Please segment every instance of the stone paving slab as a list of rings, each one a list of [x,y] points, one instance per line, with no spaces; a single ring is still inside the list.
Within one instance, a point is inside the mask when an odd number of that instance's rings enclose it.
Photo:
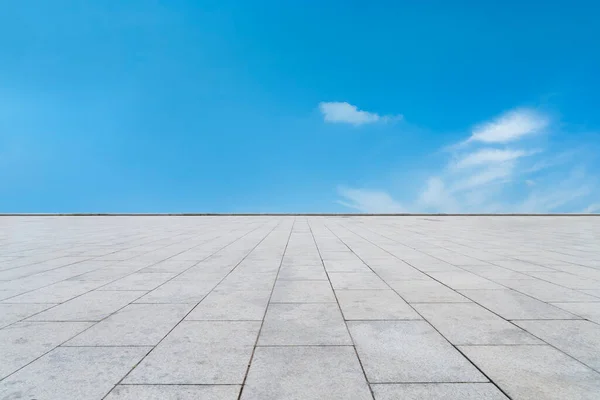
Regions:
[[[508,398],[496,387],[490,383],[427,383],[423,384],[376,384],[372,385],[374,396],[376,400],[396,400],[400,399],[405,400],[507,400]]]
[[[240,389],[240,385],[118,385],[104,398],[107,400],[197,400],[237,400],[239,395]]]
[[[484,399],[599,399],[600,385],[600,217],[471,216],[187,216],[17,217],[1,216],[0,221],[0,399],[58,400],[69,399],[205,399],[209,400],[258,399]]]
[[[348,399],[365,400],[372,399],[368,385],[353,347],[349,346],[320,346],[312,347],[295,346],[291,347],[269,347],[257,348],[242,394],[241,400],[274,400],[278,399],[301,400],[321,399],[344,400]]]

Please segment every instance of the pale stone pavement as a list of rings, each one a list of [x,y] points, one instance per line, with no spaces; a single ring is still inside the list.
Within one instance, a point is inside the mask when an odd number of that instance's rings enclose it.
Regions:
[[[216,217],[0,217],[0,399],[108,399],[198,399],[249,400],[288,399],[442,399],[446,400],[557,399],[565,400],[600,399],[600,217],[417,217],[220,216]]]

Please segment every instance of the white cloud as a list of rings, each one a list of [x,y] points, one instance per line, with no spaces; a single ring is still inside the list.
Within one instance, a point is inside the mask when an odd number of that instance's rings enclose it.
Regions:
[[[597,179],[585,173],[582,150],[554,148],[549,141],[546,149],[532,148],[527,136],[546,133],[551,128],[549,116],[529,109],[518,109],[505,113],[500,117],[477,127],[468,139],[441,149],[452,151],[448,161],[432,171],[420,191],[398,200],[384,190],[366,190],[346,188],[338,192],[346,199],[338,203],[365,212],[442,212],[446,213],[477,212],[518,212],[537,213],[560,212],[583,209],[586,199],[599,194]],[[584,212],[600,212],[600,202],[586,207]],[[513,142],[513,148],[498,148],[497,144]]]
[[[537,111],[530,109],[523,108],[510,111],[491,121],[479,125],[474,128],[471,136],[466,142],[501,143],[505,143],[517,140],[525,136],[542,132],[548,127],[550,120],[548,116]]]
[[[341,187],[338,190],[338,194],[346,200],[339,200],[338,203],[350,208],[355,209],[364,213],[401,213],[406,212],[403,206],[394,200],[388,193],[381,191],[376,191],[364,189],[356,189]]]
[[[522,150],[511,150],[505,149],[505,150],[490,148],[483,148],[460,158],[454,163],[454,168],[460,169],[465,168],[495,163],[501,163],[514,160],[532,153]]]
[[[584,209],[583,213],[591,213],[589,214],[596,213],[600,213],[600,203],[594,203],[596,204],[591,204],[587,207]]]
[[[591,194],[591,188],[586,185],[562,190],[555,190],[533,193],[527,197],[521,205],[517,207],[517,212],[532,213],[548,213],[556,211],[559,208],[569,204],[576,200]]]
[[[454,186],[455,191],[470,189],[488,184],[510,179],[514,169],[514,163],[504,163],[497,165],[491,166],[485,169],[477,171],[477,172],[457,181]]]
[[[319,102],[319,108],[324,117],[325,122],[334,123],[345,123],[357,126],[367,124],[381,122],[389,122],[396,119],[400,119],[402,116],[381,116],[375,113],[359,110],[357,107],[346,102]]]
[[[447,213],[455,213],[459,209],[455,199],[446,187],[444,181],[438,177],[433,177],[427,180],[425,188],[421,194],[419,200],[419,208],[421,209],[430,210]]]

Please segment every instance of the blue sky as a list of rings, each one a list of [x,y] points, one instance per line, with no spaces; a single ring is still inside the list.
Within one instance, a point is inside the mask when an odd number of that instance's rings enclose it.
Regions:
[[[0,212],[600,212],[600,138],[600,24],[596,23],[600,5],[592,1],[422,1],[357,2],[353,1],[127,1],[29,0],[2,2],[0,17]]]

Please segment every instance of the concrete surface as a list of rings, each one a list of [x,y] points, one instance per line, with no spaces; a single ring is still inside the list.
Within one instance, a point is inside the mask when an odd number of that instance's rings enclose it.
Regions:
[[[600,399],[600,218],[572,216],[269,216],[0,216],[0,399],[318,399]]]

